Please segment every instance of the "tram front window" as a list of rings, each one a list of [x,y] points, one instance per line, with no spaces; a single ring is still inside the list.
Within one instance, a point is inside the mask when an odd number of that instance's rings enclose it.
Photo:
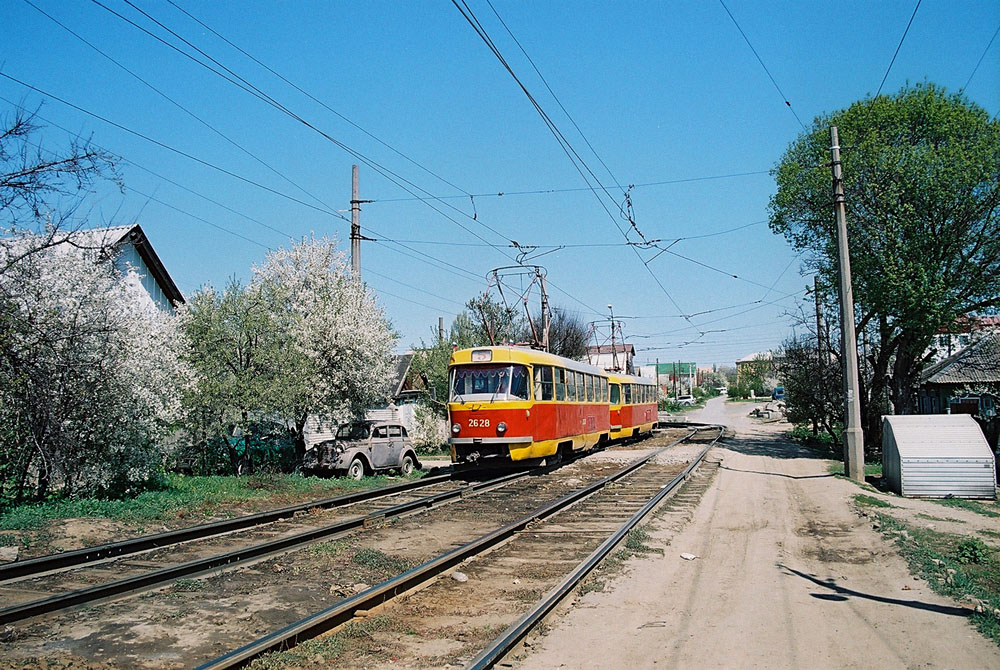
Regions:
[[[621,386],[617,384],[610,384],[610,405],[617,405],[621,404],[620,393]]]
[[[455,402],[474,400],[488,400],[528,399],[529,391],[527,369],[522,365],[480,365],[455,367],[452,372],[451,392],[450,399]]]

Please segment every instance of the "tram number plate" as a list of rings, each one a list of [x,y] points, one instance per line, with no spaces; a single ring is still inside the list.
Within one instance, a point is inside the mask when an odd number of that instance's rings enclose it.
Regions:
[[[468,426],[471,428],[479,427],[484,428],[490,427],[490,419],[480,419],[470,418],[468,421]]]

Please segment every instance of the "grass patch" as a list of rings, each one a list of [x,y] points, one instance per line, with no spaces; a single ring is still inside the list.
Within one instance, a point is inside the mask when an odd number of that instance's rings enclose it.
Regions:
[[[603,591],[606,585],[605,579],[616,575],[622,571],[627,561],[636,555],[651,554],[663,555],[665,551],[661,548],[651,547],[646,543],[652,538],[645,526],[637,526],[629,531],[621,548],[605,557],[587,580],[582,583],[579,588],[580,595],[596,591]]]
[[[357,621],[351,621],[332,634],[303,642],[290,651],[270,653],[255,660],[247,667],[251,670],[284,670],[309,666],[322,667],[335,667],[331,663],[338,660],[348,651],[367,656],[377,655],[387,656],[384,647],[374,639],[377,633],[401,631],[400,623],[385,615],[377,615]]]
[[[345,540],[334,540],[312,545],[309,549],[310,553],[321,556],[334,556],[346,550],[351,545]]]
[[[413,567],[412,563],[404,559],[398,558],[376,549],[362,548],[355,552],[351,559],[351,563],[360,568],[359,578],[371,583],[380,582],[403,572]]]
[[[916,517],[921,519],[938,522],[951,522],[966,523],[963,520],[951,519],[940,517],[930,515],[922,513],[917,513]]]
[[[358,482],[347,478],[327,479],[289,475],[260,474],[248,477],[226,477],[220,476],[200,477],[170,474],[165,489],[145,492],[134,498],[122,500],[106,500],[89,498],[56,500],[9,509],[0,514],[0,530],[35,530],[54,520],[85,517],[113,519],[133,523],[175,521],[190,518],[196,521],[218,514],[245,514],[248,510],[244,507],[248,502],[264,507],[306,500],[312,497],[329,497],[350,491],[382,487],[391,482],[387,476],[367,477]],[[238,505],[241,509],[227,509]]]
[[[864,474],[867,477],[882,477],[882,466],[881,462],[870,462],[865,463]],[[828,467],[828,472],[841,476],[845,476],[844,465],[842,461],[832,462]]]
[[[986,604],[986,612],[972,612],[970,620],[984,636],[1000,646],[1000,621],[991,614],[994,609],[1000,609],[1000,550],[978,539],[921,528],[910,527],[887,514],[879,513],[877,515],[883,534],[892,537],[901,554],[909,565],[911,571],[927,581],[935,592],[958,601],[978,600]]]
[[[205,585],[202,581],[194,579],[185,578],[177,580],[174,584],[174,590],[187,592],[194,591],[198,591],[203,589]]]
[[[855,505],[880,508],[894,508],[895,506],[879,498],[862,494],[858,494],[854,496]]]
[[[981,535],[983,535],[987,537],[996,538],[1000,539],[1000,532],[992,530],[987,529],[983,529],[978,531]]]
[[[990,502],[960,498],[946,498],[944,499],[934,499],[933,502],[948,507],[962,509],[989,517],[1000,517],[1000,505],[996,502]]]

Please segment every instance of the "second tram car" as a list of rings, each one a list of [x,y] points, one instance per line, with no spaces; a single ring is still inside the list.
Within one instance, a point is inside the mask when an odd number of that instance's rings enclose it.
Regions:
[[[457,464],[496,463],[507,461],[528,463],[589,448],[612,439],[609,404],[610,387],[607,374],[596,367],[551,354],[526,348],[494,346],[456,351],[451,357],[449,375],[449,396],[450,440],[452,461]]]
[[[657,389],[652,380],[634,376],[615,373],[607,373],[610,389],[609,405],[610,417],[610,440],[617,440],[651,433],[657,421]]]

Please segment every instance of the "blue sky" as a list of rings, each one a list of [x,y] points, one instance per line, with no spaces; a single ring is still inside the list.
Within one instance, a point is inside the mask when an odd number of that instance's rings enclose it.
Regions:
[[[485,1],[467,2],[510,66],[613,197],[595,197],[515,82],[451,2],[197,2],[190,0],[102,0],[102,4],[183,49],[190,49],[135,9],[141,9],[337,141],[441,200],[419,201],[367,164],[361,172],[362,228],[376,242],[364,242],[361,273],[377,293],[401,338],[400,350],[429,339],[440,315],[450,322],[468,299],[484,290],[490,269],[514,263],[510,241],[554,250],[536,260],[547,268],[552,305],[579,312],[584,322],[606,317],[609,302],[624,320],[624,331],[644,362],[677,360],[729,364],[748,353],[774,348],[794,332],[794,317],[811,282],[790,248],[764,224],[775,182],[768,174],[789,144],[816,115],[840,109],[878,89],[916,2],[726,2],[794,111],[793,115],[720,2],[492,2],[597,153],[591,152]],[[360,161],[338,145],[181,55],[90,0],[30,1],[200,118],[194,119],[22,0],[0,2],[0,72],[211,164],[291,197],[280,196],[165,149],[2,77],[0,97],[39,111],[46,145],[61,146],[79,134],[122,157],[125,193],[101,188],[89,201],[91,223],[140,223],[183,293],[248,276],[267,250],[309,234],[337,236],[348,251],[349,212],[351,165]],[[882,90],[927,80],[956,91],[965,85],[1000,24],[1000,2],[923,0]],[[994,117],[1000,112],[1000,40],[996,38],[965,91]],[[677,242],[661,255],[625,246],[615,205],[624,195],[617,183],[631,189],[635,223],[646,238]],[[365,131],[368,135],[265,70],[180,11],[180,7]]]

